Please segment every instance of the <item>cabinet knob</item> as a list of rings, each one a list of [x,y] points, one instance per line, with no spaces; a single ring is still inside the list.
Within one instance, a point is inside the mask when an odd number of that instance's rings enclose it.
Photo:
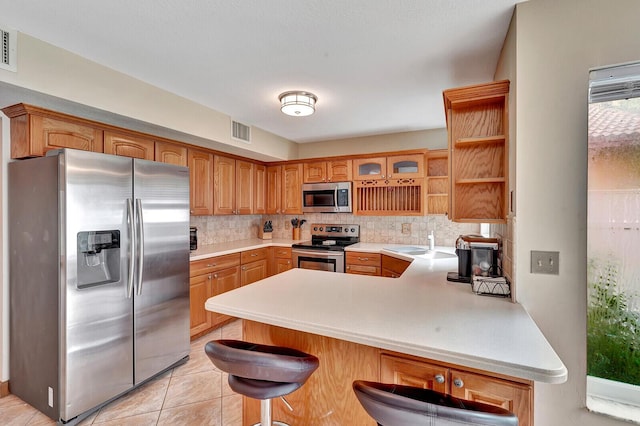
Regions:
[[[243,266],[242,269],[244,271],[246,271],[247,267],[246,269],[246,266]]]
[[[458,378],[455,379],[454,379],[453,383],[456,388],[461,388],[465,385],[462,379]]]
[[[211,280],[212,279],[212,275],[210,273],[208,276],[208,280]]]
[[[385,177],[384,173],[382,176],[381,174],[381,178],[385,178]]]
[[[288,265],[291,264],[291,261],[287,260],[287,263]]]
[[[213,274],[213,277],[217,279],[218,278],[218,274],[216,273],[217,274]]]
[[[444,375],[440,374],[436,374],[438,375],[435,375],[435,380],[436,382],[441,384],[445,382],[445,378]]]

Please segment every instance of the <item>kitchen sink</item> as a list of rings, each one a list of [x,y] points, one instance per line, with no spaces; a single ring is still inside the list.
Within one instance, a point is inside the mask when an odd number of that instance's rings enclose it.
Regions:
[[[424,248],[413,246],[400,246],[402,247],[383,248],[386,250],[428,259],[445,259],[458,257],[455,254],[436,250],[428,250]]]

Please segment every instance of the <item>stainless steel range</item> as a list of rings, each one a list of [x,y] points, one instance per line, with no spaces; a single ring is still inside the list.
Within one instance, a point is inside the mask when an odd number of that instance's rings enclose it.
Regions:
[[[345,260],[344,249],[348,246],[359,242],[359,225],[349,224],[311,224],[311,231],[312,239],[310,241],[292,245],[292,255],[294,266],[300,268],[307,269],[320,270],[343,273],[345,269]]]

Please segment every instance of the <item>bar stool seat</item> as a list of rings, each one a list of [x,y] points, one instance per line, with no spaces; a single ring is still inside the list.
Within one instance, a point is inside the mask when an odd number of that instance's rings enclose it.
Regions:
[[[229,374],[228,381],[232,390],[248,397],[261,400],[261,425],[266,426],[271,426],[271,399],[287,395],[301,387],[319,366],[319,361],[317,357],[292,348],[259,344],[236,340],[223,339],[208,342],[205,346],[205,352],[216,367]]]
[[[464,400],[432,390],[408,386],[362,381],[354,381],[353,388],[355,393],[362,406],[373,419],[381,426],[408,426],[415,425],[444,426],[476,425],[507,426],[518,426],[518,419],[516,415],[502,408],[476,402]]]

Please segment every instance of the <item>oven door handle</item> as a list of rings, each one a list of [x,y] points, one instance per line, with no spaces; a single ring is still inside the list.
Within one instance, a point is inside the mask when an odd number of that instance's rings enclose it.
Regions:
[[[309,256],[316,257],[340,257],[344,255],[344,251],[334,251],[312,250],[308,250],[292,249],[292,256],[299,255]]]

